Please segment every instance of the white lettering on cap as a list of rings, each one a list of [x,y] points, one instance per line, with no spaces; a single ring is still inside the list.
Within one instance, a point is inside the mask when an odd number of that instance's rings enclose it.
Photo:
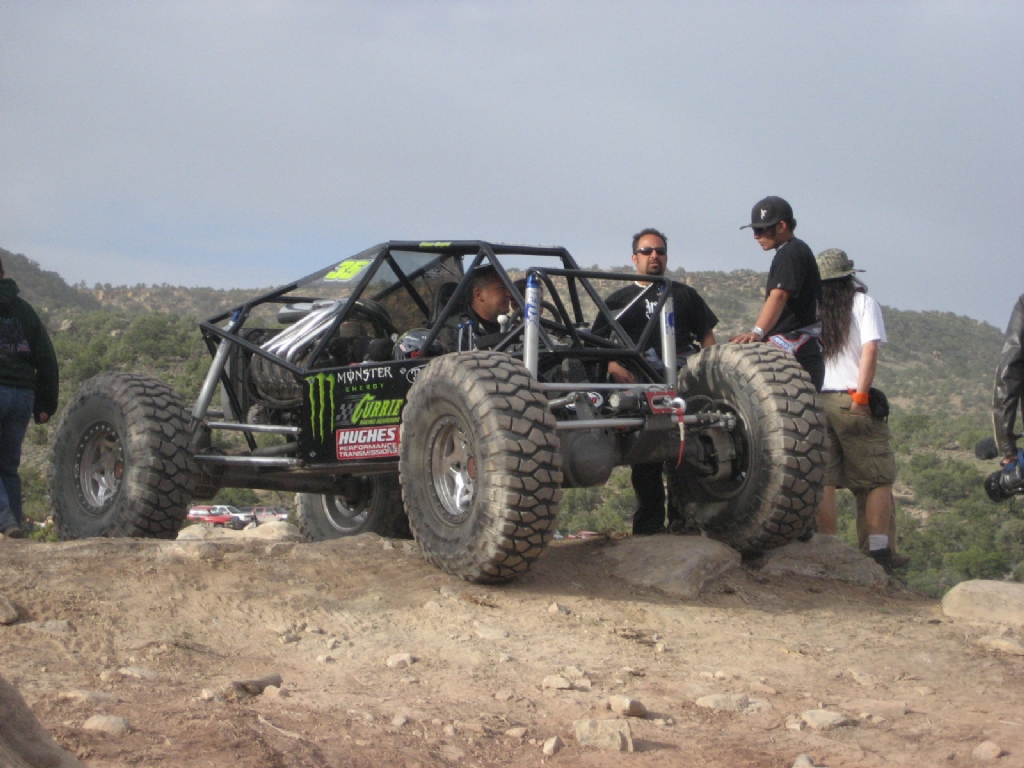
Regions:
[[[762,221],[767,215],[767,210],[765,209],[761,209],[760,212],[760,217]]]

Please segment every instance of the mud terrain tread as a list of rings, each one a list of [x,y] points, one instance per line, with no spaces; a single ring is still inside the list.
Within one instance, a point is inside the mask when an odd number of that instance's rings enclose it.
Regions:
[[[65,408],[58,425],[52,455],[53,474],[49,485],[54,507],[54,522],[58,537],[63,540],[92,536],[174,538],[186,517],[197,473],[194,461],[188,451],[188,416],[179,399],[167,384],[151,376],[127,373],[105,373],[85,381]],[[120,433],[125,456],[125,474],[119,491],[113,502],[114,511],[101,529],[82,525],[90,521],[81,511],[74,487],[78,482],[74,460],[82,427],[99,419],[104,408],[110,411],[102,417],[110,420]]]
[[[442,356],[423,368],[409,394],[403,419],[400,444],[400,462],[403,497],[413,535],[420,544],[427,560],[445,571],[477,583],[503,582],[524,574],[549,543],[562,496],[562,473],[555,419],[548,408],[546,397],[522,363],[501,352],[479,351]],[[440,508],[430,471],[426,434],[443,415],[453,415],[472,431],[477,463],[476,495],[469,519],[457,526],[445,525],[434,511]]]
[[[821,500],[821,490],[828,459],[825,419],[817,395],[807,374],[791,355],[765,344],[735,345],[713,346],[691,359],[680,377],[680,389],[686,397],[696,394],[721,394],[731,380],[733,391],[746,402],[754,419],[752,427],[753,443],[749,484],[730,505],[729,514],[715,516],[711,521],[697,524],[709,535],[743,552],[760,552],[790,543],[806,531]],[[690,474],[680,495],[693,497],[697,484]],[[678,482],[681,473],[673,473],[673,482]]]
[[[331,525],[326,516],[324,496],[320,494],[298,493],[296,497],[295,521],[300,532],[308,541],[313,542],[370,532],[389,538],[408,539],[411,535],[402,500],[400,485],[397,472],[369,476],[372,487],[369,514],[363,525],[345,533]]]

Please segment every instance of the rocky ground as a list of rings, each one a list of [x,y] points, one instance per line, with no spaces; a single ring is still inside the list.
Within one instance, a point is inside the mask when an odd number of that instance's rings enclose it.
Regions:
[[[1017,655],[1024,632],[1009,613],[1003,625],[946,616],[939,603],[883,583],[878,568],[848,550],[844,564],[830,569],[868,587],[825,578],[821,544],[795,545],[773,560],[748,566],[714,543],[678,537],[557,542],[529,575],[511,585],[484,588],[457,581],[424,562],[414,544],[368,536],[315,544],[249,537],[187,541],[95,540],[56,544],[0,540],[0,616],[3,653],[0,675],[15,686],[53,739],[90,768],[133,766],[250,766],[261,768],[368,766],[699,766],[962,766],[978,764],[988,749],[996,766],[1024,766],[1024,656]],[[609,727],[603,747],[582,745],[588,733]],[[247,688],[231,683],[280,675]],[[579,726],[580,720],[617,721]]]

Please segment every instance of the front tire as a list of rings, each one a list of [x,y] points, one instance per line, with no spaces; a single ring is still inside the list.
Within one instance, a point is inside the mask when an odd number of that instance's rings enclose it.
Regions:
[[[736,453],[729,476],[711,480],[686,467],[669,472],[669,503],[675,516],[698,527],[703,533],[745,553],[762,552],[794,541],[808,530],[821,499],[822,485],[828,461],[826,420],[811,380],[792,355],[765,344],[711,346],[688,360],[688,366],[680,374],[679,391],[691,405],[735,414],[738,424],[732,435]]]
[[[503,582],[525,573],[544,550],[552,536],[562,494],[562,472],[555,423],[542,390],[522,364],[504,353],[480,351],[445,355],[425,365],[410,390],[401,428],[400,467],[403,495],[412,531],[427,560],[451,574],[476,583]]]
[[[295,515],[297,527],[307,540],[313,542],[346,537],[368,532],[391,538],[411,538],[408,522],[402,504],[401,491],[397,472],[384,474],[349,478],[350,492],[345,494],[298,494],[298,502]]]
[[[194,489],[196,466],[188,450],[187,413],[169,386],[150,376],[108,372],[85,381],[65,408],[54,440],[50,489],[56,533],[61,540],[95,537],[141,537],[174,538],[185,519]]]

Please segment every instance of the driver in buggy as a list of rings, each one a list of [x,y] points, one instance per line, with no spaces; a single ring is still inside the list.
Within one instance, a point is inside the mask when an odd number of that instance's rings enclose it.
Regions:
[[[461,351],[480,347],[487,337],[498,337],[504,332],[499,317],[509,317],[512,295],[495,268],[491,266],[482,266],[473,271],[468,289],[469,296],[467,306],[464,310],[453,315],[438,337],[445,352]]]

